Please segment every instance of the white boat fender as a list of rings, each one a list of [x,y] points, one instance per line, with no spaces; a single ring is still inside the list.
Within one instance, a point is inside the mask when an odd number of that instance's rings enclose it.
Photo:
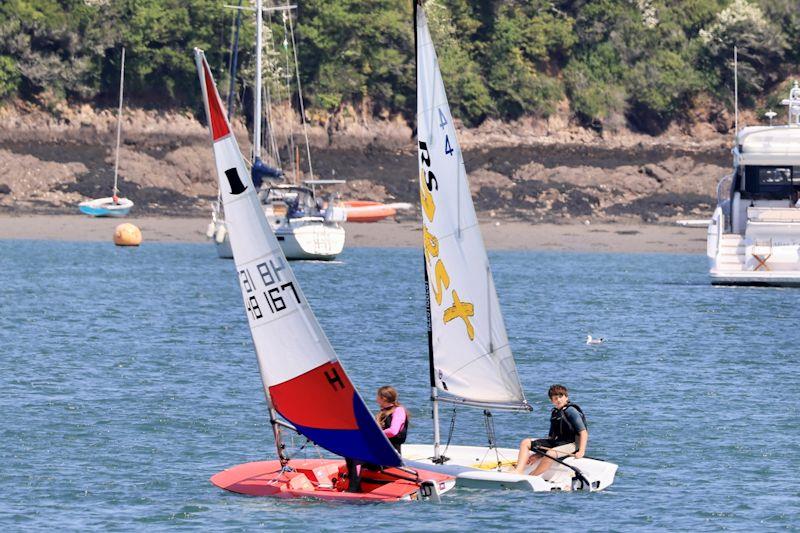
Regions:
[[[206,237],[210,239],[214,237],[215,231],[215,224],[213,221],[208,224],[206,232]]]
[[[215,237],[215,241],[219,244],[222,244],[225,240],[227,233],[227,229],[225,225],[221,225],[216,231]]]
[[[426,480],[420,483],[420,488],[419,492],[421,497],[426,500],[429,500],[435,503],[441,503],[441,495],[438,482],[434,480]]]

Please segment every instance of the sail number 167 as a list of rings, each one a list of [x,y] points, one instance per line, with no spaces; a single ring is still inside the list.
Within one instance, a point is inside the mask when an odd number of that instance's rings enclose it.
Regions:
[[[245,304],[247,310],[255,321],[264,317],[264,306],[273,314],[287,309],[287,298],[291,301],[292,296],[299,305],[300,299],[292,281],[281,283],[282,279],[281,272],[284,268],[281,260],[277,266],[271,261],[267,263],[261,263],[256,266],[259,276],[262,287],[258,287],[248,269],[239,270],[240,281],[244,290]]]

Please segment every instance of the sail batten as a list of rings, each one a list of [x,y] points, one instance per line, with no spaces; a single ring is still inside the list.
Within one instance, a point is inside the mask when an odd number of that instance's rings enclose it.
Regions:
[[[265,392],[270,406],[306,437],[325,449],[341,456],[384,466],[398,466],[403,462],[372,416],[348,377],[314,315],[262,210],[262,206],[226,115],[203,52],[196,49],[195,55],[213,142],[216,169],[238,279]]]
[[[419,187],[423,218],[423,243],[431,327],[431,353],[432,374],[437,390],[465,404],[503,406],[528,410],[509,343],[486,252],[472,200],[463,160],[436,55],[423,9],[416,9],[418,162],[419,166]]]

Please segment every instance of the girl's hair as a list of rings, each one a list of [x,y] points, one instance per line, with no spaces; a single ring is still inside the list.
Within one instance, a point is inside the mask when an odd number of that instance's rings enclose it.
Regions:
[[[397,404],[397,400],[398,394],[395,388],[387,385],[388,386],[383,386],[378,389],[377,395],[382,398],[386,401],[390,403]]]
[[[401,405],[398,399],[398,394],[396,389],[391,386],[381,386],[377,392],[377,396],[394,405],[385,409],[381,409],[376,416],[377,423],[382,427],[385,418],[391,415],[397,407]],[[407,409],[406,412],[406,419],[409,420],[409,414]]]

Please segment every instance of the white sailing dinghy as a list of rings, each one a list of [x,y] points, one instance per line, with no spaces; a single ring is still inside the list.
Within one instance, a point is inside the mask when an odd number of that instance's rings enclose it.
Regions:
[[[515,488],[537,491],[585,489],[598,491],[612,484],[617,465],[588,458],[568,458],[540,476],[513,474],[519,449],[495,447],[490,410],[529,411],[509,343],[486,252],[481,235],[436,55],[422,5],[414,1],[417,75],[417,115],[420,195],[422,210],[426,289],[428,293],[430,374],[434,427],[433,445],[403,444],[403,458],[417,462],[458,466],[457,484],[476,487]],[[438,407],[440,402],[483,409],[487,420],[490,446],[440,446]]]
[[[85,214],[92,216],[99,217],[111,216],[112,217],[124,217],[129,213],[134,204],[130,199],[119,197],[118,180],[119,154],[123,100],[125,53],[125,49],[123,46],[121,57],[121,64],[119,94],[119,101],[117,123],[114,176],[114,182],[112,196],[97,199],[89,200],[79,203],[79,210]]]
[[[212,138],[219,185],[227,224],[231,225],[230,239],[235,264],[267,401],[279,459],[241,464],[214,475],[211,480],[216,486],[232,492],[256,496],[356,501],[392,501],[429,498],[434,499],[454,486],[453,477],[440,473],[402,468],[402,459],[382,431],[353,386],[316,319],[264,215],[250,176],[226,116],[203,51],[195,49],[195,57]],[[343,459],[290,459],[281,439],[282,427],[298,432],[319,446],[339,456],[363,463],[360,469],[360,486],[348,477],[357,467],[348,467]]]

